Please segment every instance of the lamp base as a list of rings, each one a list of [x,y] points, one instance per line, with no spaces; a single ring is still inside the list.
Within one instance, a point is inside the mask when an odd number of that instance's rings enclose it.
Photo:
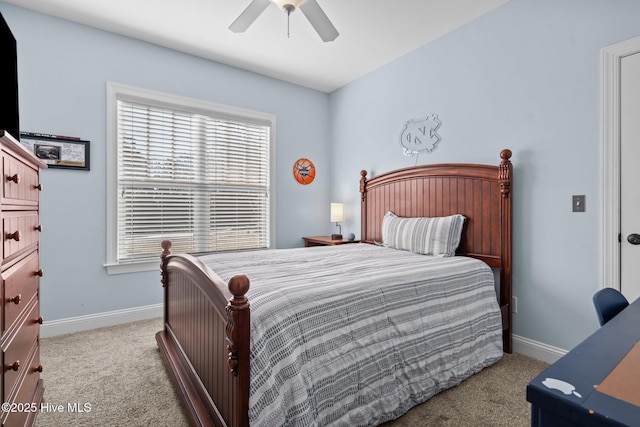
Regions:
[[[331,240],[342,240],[343,238],[344,237],[340,234],[332,234],[331,236]]]

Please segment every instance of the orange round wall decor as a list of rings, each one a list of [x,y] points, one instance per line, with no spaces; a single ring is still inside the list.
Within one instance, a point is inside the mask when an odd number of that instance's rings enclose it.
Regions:
[[[316,171],[313,163],[309,159],[303,158],[299,158],[294,164],[293,169],[293,173],[294,177],[299,184],[305,185],[310,184],[315,178]]]

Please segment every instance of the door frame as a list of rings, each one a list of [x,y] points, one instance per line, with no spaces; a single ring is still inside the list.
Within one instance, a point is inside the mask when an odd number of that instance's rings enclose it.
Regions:
[[[602,247],[603,264],[601,286],[610,287],[620,290],[621,285],[620,264],[621,260],[620,247],[620,218],[621,214],[620,203],[620,151],[621,147],[620,132],[620,87],[621,59],[627,56],[640,53],[640,36],[604,48],[601,53],[602,75],[602,98],[601,102],[602,122]]]

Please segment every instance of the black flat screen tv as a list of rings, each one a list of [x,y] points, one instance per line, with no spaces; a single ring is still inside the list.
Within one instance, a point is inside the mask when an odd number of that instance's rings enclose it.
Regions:
[[[1,13],[0,14],[0,129],[9,133],[16,139],[20,138],[19,114],[18,101],[18,83],[17,54],[16,41],[9,27]]]

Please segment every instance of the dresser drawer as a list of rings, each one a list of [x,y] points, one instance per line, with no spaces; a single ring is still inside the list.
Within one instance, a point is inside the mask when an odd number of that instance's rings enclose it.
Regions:
[[[38,412],[42,398],[42,383],[40,380],[40,373],[42,369],[39,359],[39,345],[35,343],[30,352],[28,363],[24,363],[28,368],[23,379],[21,377],[21,383],[16,396],[5,396],[5,401],[12,399],[10,403],[14,404],[15,409],[24,409],[15,411],[8,413],[3,425],[6,426],[20,426],[31,425]],[[32,421],[27,422],[28,418]]]
[[[30,166],[6,152],[3,151],[3,179],[3,200],[2,202],[3,206],[8,203],[28,205],[38,206],[40,189],[38,169]]]
[[[26,368],[30,370],[34,368],[29,362],[28,357],[38,338],[39,330],[40,325],[38,321],[39,315],[39,306],[37,303],[32,306],[28,315],[24,320],[19,330],[7,344],[7,348],[3,352],[4,380],[4,387],[3,394],[5,401],[10,395],[12,390],[18,379]]]
[[[31,246],[36,245],[39,241],[39,236],[41,228],[39,221],[39,216],[37,211],[9,211],[1,213],[3,232],[3,261]]]
[[[39,275],[41,274],[39,268],[39,252],[35,251],[2,273],[2,281],[4,288],[2,334],[3,337],[5,333],[11,327],[20,314],[27,306],[37,292],[39,285]]]

